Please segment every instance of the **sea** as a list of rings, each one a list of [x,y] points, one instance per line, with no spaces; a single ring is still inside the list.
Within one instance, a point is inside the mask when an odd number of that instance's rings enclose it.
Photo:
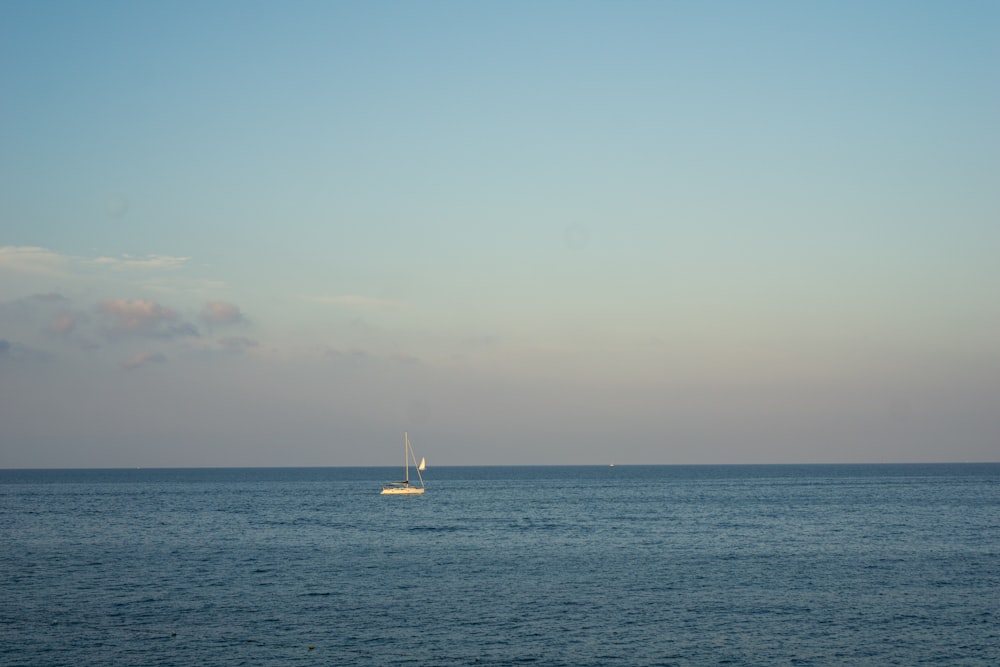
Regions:
[[[562,666],[733,665],[1000,665],[1000,464],[901,465],[432,467],[424,473],[427,489],[423,496],[381,496],[380,485],[399,476],[395,468],[0,470],[0,666],[103,667],[117,665],[226,666],[543,665]]]

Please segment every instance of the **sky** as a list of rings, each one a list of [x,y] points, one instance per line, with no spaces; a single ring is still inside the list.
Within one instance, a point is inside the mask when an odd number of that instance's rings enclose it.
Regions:
[[[136,2],[15,0],[0,3],[0,467],[317,466],[395,465],[405,431],[428,465],[828,463],[1000,461],[1000,3],[987,1],[746,2],[626,1],[392,2]]]

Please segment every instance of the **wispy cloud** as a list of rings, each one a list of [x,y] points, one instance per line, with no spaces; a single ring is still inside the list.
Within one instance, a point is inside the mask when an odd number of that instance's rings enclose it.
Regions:
[[[354,363],[364,363],[375,357],[366,350],[357,348],[346,351],[330,347],[324,350],[324,356],[335,361],[350,361]]]
[[[89,321],[89,317],[84,313],[74,310],[73,300],[61,293],[51,292],[50,293],[36,294],[20,300],[24,307],[21,310],[21,315],[26,318],[43,318],[48,317],[47,324],[43,325],[45,330],[53,334],[64,337],[69,337],[77,330],[79,326]]]
[[[77,327],[81,320],[81,316],[66,311],[62,311],[53,315],[49,324],[48,330],[53,333],[64,336],[71,334]]]
[[[41,350],[30,347],[18,341],[13,341],[6,339],[0,339],[0,361],[9,360],[15,362],[38,361],[45,361],[48,357],[47,353]]]
[[[197,327],[182,320],[176,312],[152,300],[138,299],[134,300],[118,299],[106,299],[99,304],[98,312],[109,321],[112,333],[146,336],[171,337],[198,336]]]
[[[385,353],[359,348],[344,350],[328,346],[322,353],[328,359],[338,363],[348,363],[352,365],[383,365],[387,363],[396,365],[411,366],[417,366],[423,363],[420,357],[404,352],[395,352]]]
[[[379,309],[397,307],[402,304],[398,301],[360,295],[335,295],[333,296],[306,296],[304,299],[312,302],[347,307],[366,309]]]
[[[133,271],[146,272],[178,269],[189,263],[190,258],[155,254],[138,257],[125,254],[119,257],[102,256],[94,258],[62,254],[47,248],[34,246],[0,246],[0,269],[17,273],[59,277],[69,277],[93,273],[95,269],[105,269],[115,271]]]
[[[185,268],[190,258],[159,255],[108,257],[84,257],[64,255],[39,246],[0,246],[0,318],[2,342],[0,355],[7,363],[30,358],[70,359],[72,354],[84,354],[96,362],[109,356],[91,354],[97,349],[108,349],[121,367],[131,369],[175,358],[187,359],[183,351],[197,350],[234,355],[248,353],[261,345],[256,339],[244,336],[212,336],[212,331],[237,326],[248,330],[249,320],[237,304],[212,298],[219,287],[204,281],[197,287],[174,270]],[[160,349],[156,352],[145,352],[152,338]],[[47,350],[56,352],[51,358]]]
[[[228,303],[220,301],[210,301],[203,306],[200,316],[204,322],[215,325],[228,324],[233,324],[241,322],[244,318],[238,306]]]
[[[141,270],[172,270],[183,266],[190,261],[190,257],[178,257],[163,255],[150,254],[140,258],[134,257],[126,254],[119,257],[100,257],[85,261],[89,264],[108,267],[114,270],[132,269]]]
[[[405,353],[394,353],[389,356],[389,359],[397,363],[408,365],[418,365],[422,362],[419,357]]]
[[[33,295],[31,299],[45,303],[66,303],[71,302],[69,298],[61,294],[52,292],[54,293],[39,294]]]
[[[257,347],[259,343],[255,340],[246,337],[229,336],[219,339],[219,343],[223,350],[233,353],[241,353],[248,349]]]
[[[70,259],[43,247],[27,246],[0,246],[0,269],[13,272],[48,276],[64,274],[67,270]]]
[[[145,352],[133,356],[123,363],[123,367],[129,370],[136,369],[151,363],[162,363],[166,362],[166,356],[161,353]]]

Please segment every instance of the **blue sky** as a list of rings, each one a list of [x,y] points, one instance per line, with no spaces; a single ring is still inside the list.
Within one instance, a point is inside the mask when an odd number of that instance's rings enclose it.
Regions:
[[[710,463],[997,460],[1000,449],[1000,129],[1000,6],[992,2],[714,2],[341,2],[79,3],[41,1],[0,3],[0,447],[0,466],[376,465],[395,460],[400,430],[409,429],[418,453],[439,464]]]

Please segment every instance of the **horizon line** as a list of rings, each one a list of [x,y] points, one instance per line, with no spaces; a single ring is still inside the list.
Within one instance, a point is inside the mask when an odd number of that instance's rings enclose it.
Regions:
[[[799,466],[886,466],[901,465],[906,466],[929,465],[1000,465],[1000,460],[966,460],[964,461],[890,461],[868,462],[851,461],[835,462],[769,462],[747,463],[603,463],[579,464],[549,463],[521,464],[462,464],[433,466],[428,469],[499,468],[599,468],[622,467],[732,467]],[[17,471],[104,471],[147,470],[159,471],[174,470],[277,470],[395,468],[399,466],[385,465],[357,465],[262,465],[240,466],[213,465],[199,466],[88,466],[54,467],[31,466],[17,467],[0,467],[0,472]]]

